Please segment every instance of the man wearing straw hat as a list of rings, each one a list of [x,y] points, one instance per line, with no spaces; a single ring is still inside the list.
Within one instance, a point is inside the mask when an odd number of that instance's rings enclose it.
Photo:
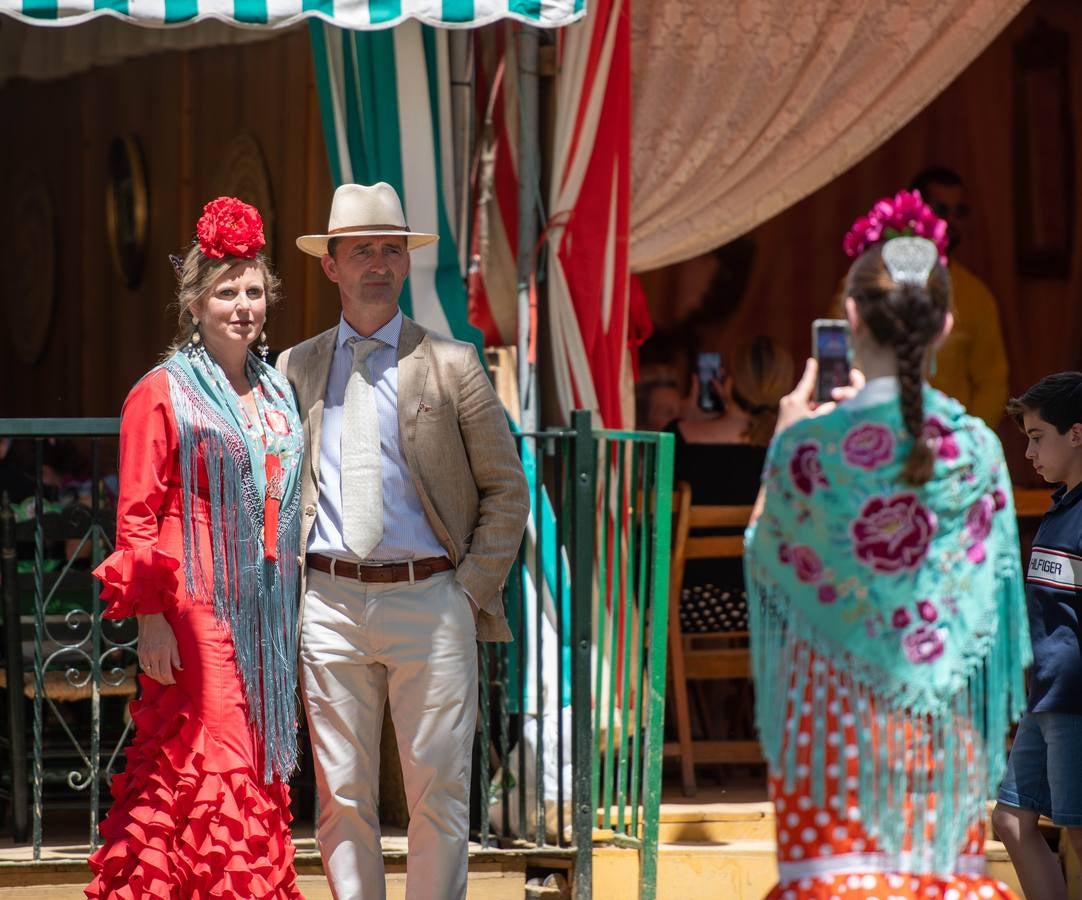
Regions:
[[[500,591],[519,547],[529,511],[528,488],[504,412],[472,345],[429,332],[400,312],[398,301],[414,250],[436,241],[438,236],[410,231],[395,189],[383,182],[370,186],[346,184],[335,191],[326,234],[300,236],[297,247],[321,260],[323,272],[338,288],[343,312],[337,326],[282,353],[277,365],[294,386],[303,420],[307,452],[301,495],[301,542],[304,564],[300,634],[301,669],[320,798],[319,845],[336,900],[384,900],[385,886],[378,814],[379,746],[385,700],[395,726],[409,813],[406,897],[442,899],[466,897],[471,754],[477,713],[476,640],[510,641]]]

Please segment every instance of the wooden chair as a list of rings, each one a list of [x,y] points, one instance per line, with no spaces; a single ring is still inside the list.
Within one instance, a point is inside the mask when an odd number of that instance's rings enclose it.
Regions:
[[[1014,502],[1017,517],[1021,519],[1032,518],[1040,518],[1047,512],[1051,505],[1051,491],[1047,488],[1016,488],[1014,490]]]
[[[720,536],[708,532],[722,528],[744,528],[750,519],[752,506],[693,506],[690,486],[682,481],[674,492],[673,507],[674,516],[669,615],[669,645],[673,701],[677,730],[677,741],[665,743],[665,756],[679,756],[683,789],[685,796],[695,796],[696,790],[694,766],[698,763],[762,763],[761,748],[756,740],[692,740],[687,682],[750,678],[750,655],[747,631],[685,635],[681,628],[679,610],[686,564],[689,560],[740,559],[743,555],[743,535]]]

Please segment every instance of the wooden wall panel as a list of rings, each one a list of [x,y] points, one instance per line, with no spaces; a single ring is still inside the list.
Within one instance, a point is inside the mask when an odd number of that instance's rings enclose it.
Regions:
[[[177,183],[181,117],[179,111],[180,81],[174,77],[180,54],[136,59],[123,65],[96,70],[83,77],[71,79],[81,89],[84,133],[83,170],[85,198],[84,269],[86,330],[83,354],[83,415],[100,416],[115,415],[130,386],[154,364],[172,334],[166,310],[175,290],[175,276],[166,256],[178,247]],[[113,138],[134,134],[142,148],[148,189],[149,232],[141,279],[135,287],[126,286],[112,264],[105,224],[107,153]]]
[[[338,314],[337,296],[315,260],[301,254],[294,243],[295,236],[325,227],[332,191],[323,140],[306,30],[301,29],[266,41],[238,46],[158,54],[50,82],[12,81],[0,88],[0,117],[16,124],[0,143],[0,191],[7,197],[22,167],[35,164],[44,174],[58,215],[57,304],[48,344],[40,360],[31,366],[18,363],[0,314],[0,416],[115,415],[132,384],[155,363],[171,337],[175,320],[167,309],[175,294],[175,279],[167,257],[186,248],[193,238],[196,219],[212,192],[223,152],[239,133],[254,135],[266,159],[275,210],[275,266],[283,281],[285,301],[274,313],[268,329],[272,347],[279,350],[335,322]],[[150,197],[149,237],[142,279],[134,288],[127,288],[112,269],[105,223],[106,157],[111,140],[126,134],[136,135],[143,149]],[[0,271],[11,262],[6,245],[0,245]],[[0,304],[19,300],[4,293]]]
[[[0,409],[2,414],[29,415],[45,403],[60,416],[80,413],[79,377],[81,362],[82,282],[80,264],[84,247],[83,188],[79,163],[80,139],[79,93],[56,83],[34,85],[21,92],[0,91],[0,122],[20,123],[20,127],[5,127],[0,147],[0,194],[5,198],[0,207],[2,234],[15,234],[20,226],[10,209],[19,183],[38,176],[45,182],[55,217],[55,295],[49,336],[39,360],[31,367],[20,362],[15,349],[26,337],[11,329],[5,310],[0,308]],[[12,266],[35,266],[34,260],[16,259],[11,241],[0,241],[0,273],[12,273]],[[5,281],[0,289],[0,302],[5,306],[29,302],[29,297],[13,295],[10,275],[0,274]],[[25,378],[32,368],[33,379]]]

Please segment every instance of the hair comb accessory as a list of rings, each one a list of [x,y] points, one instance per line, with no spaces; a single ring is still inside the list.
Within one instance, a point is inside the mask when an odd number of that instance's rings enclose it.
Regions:
[[[220,197],[207,203],[196,227],[196,235],[200,249],[205,256],[215,259],[234,257],[246,259],[254,258],[265,243],[262,218],[256,208],[236,198],[230,197]]]
[[[843,240],[843,248],[848,257],[855,258],[877,242],[905,236],[925,238],[935,245],[940,263],[947,264],[947,222],[941,218],[923,201],[919,191],[900,191],[893,197],[882,197],[866,214],[857,219]]]
[[[176,254],[169,254],[168,257],[178,280],[182,277],[184,258]]]
[[[939,258],[939,253],[934,243],[926,238],[905,236],[890,239],[882,246],[882,260],[895,284],[909,284],[924,288]]]

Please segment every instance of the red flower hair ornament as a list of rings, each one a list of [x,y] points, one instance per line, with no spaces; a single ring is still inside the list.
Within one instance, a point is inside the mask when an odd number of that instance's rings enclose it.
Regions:
[[[843,240],[843,248],[848,257],[855,258],[875,243],[904,236],[925,238],[934,244],[942,264],[947,265],[948,226],[946,221],[938,216],[923,200],[918,190],[898,192],[894,197],[883,197],[863,216],[857,219]]]
[[[266,243],[263,230],[263,222],[259,211],[253,206],[233,197],[220,197],[207,203],[196,226],[196,238],[201,251],[207,258],[220,259],[228,257],[252,259]]]

